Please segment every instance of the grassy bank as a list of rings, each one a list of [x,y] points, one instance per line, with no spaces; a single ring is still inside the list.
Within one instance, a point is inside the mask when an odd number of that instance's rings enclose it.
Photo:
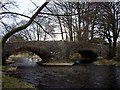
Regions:
[[[2,77],[2,86],[3,90],[5,88],[32,88],[34,87],[30,84],[23,82],[23,81],[16,78],[4,75]]]
[[[114,59],[108,60],[103,58],[103,59],[98,60],[94,62],[93,63],[93,64],[98,65],[103,65],[108,66],[112,65],[116,66],[120,66],[120,62],[119,61]]]
[[[23,80],[21,80],[17,78],[12,77],[8,75],[4,75],[4,73],[3,73],[0,79],[1,81],[2,79],[2,86],[3,90],[5,88],[33,88],[33,86],[32,85],[22,81]],[[1,66],[0,67],[0,71],[6,71],[4,72],[14,71],[14,68],[13,67]]]

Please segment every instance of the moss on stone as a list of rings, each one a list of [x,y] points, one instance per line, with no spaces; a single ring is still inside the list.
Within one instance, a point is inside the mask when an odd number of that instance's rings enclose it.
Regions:
[[[81,57],[82,56],[78,53],[73,53],[75,54],[70,55],[70,59],[80,59]]]

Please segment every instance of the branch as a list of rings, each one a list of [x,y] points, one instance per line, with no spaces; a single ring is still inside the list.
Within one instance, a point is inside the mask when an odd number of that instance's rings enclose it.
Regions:
[[[54,16],[71,16],[78,15],[78,13],[74,14],[54,14],[41,12],[40,14],[44,14]]]
[[[37,4],[35,3],[31,0],[30,1],[38,8]]]
[[[58,14],[48,13],[40,12],[40,14],[44,14],[54,16],[73,16],[81,14],[81,13],[69,14]],[[81,12],[84,13],[92,11],[92,9],[87,11]]]
[[[19,15],[24,17],[32,19],[31,18],[31,17],[18,13],[14,12],[1,12],[0,15],[7,14],[14,14]]]
[[[2,12],[1,14],[0,12],[0,16],[2,14],[14,14],[26,17],[32,20],[34,21],[32,22],[34,22],[40,26],[44,32],[51,36],[51,38],[53,38],[52,35],[48,34],[50,33],[46,31],[42,26],[42,25],[30,17],[25,15],[13,12]]]
[[[40,12],[49,2],[45,2],[36,12],[27,23],[21,26],[14,29],[13,29],[4,36],[2,40],[2,45],[4,45],[8,38],[15,33],[24,29],[28,27],[33,21]]]

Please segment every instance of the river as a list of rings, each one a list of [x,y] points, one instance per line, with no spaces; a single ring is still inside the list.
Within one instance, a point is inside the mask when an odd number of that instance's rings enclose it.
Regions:
[[[13,64],[10,65],[12,66],[16,66],[18,67],[17,70],[9,74],[13,76],[21,79],[26,82],[30,83],[36,88],[40,88],[44,89],[51,88],[107,88],[120,89],[120,67],[118,66],[98,66],[91,64],[82,64],[71,66],[41,66],[37,64],[36,65],[36,60],[34,60],[26,58],[17,58],[16,62]]]

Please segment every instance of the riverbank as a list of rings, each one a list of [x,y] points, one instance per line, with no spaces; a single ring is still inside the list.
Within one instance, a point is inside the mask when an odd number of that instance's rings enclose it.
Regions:
[[[42,63],[45,65],[50,65],[48,64],[53,65],[59,65],[59,63],[68,63],[69,66],[69,63],[76,63],[76,59],[78,63],[79,61],[79,65],[81,62],[81,58],[80,54],[77,53],[71,56],[70,59],[71,60],[64,60],[66,61],[62,60],[63,61],[57,60],[43,61],[42,60],[39,56],[32,54],[34,55],[30,55],[26,53],[26,54],[11,55],[6,61],[7,64],[10,64],[15,63],[18,58],[28,58],[29,60],[29,58],[34,61],[40,63],[44,62]],[[101,57],[102,58],[98,58],[97,61],[93,61],[93,64],[98,65],[104,65],[108,66],[111,65],[116,66],[120,66],[120,60],[119,59],[115,59],[115,58],[111,60],[106,59]]]
[[[88,88],[111,88],[118,87],[120,86],[119,82],[120,78],[120,68],[118,67],[111,66],[107,66],[99,65],[99,66],[92,64],[79,64],[81,65],[65,66],[41,66],[37,65],[33,67],[27,66],[19,66],[16,72],[17,73],[10,74],[14,76],[14,75],[18,77],[16,78],[20,78],[26,82],[28,82],[32,84],[35,88],[54,88]]]
[[[32,85],[22,81],[21,79],[20,81],[20,79],[9,76],[5,75],[2,75],[2,89],[7,88],[12,88],[10,89],[15,88],[33,88],[33,86]]]
[[[1,65],[0,70],[2,70],[2,75],[0,79],[2,80],[2,89],[8,88],[12,89],[13,88],[35,88],[30,84],[25,82],[20,79],[7,75],[4,74],[10,72],[17,70],[16,69],[18,68],[14,67],[2,66]]]
[[[120,85],[119,83],[120,79],[120,67],[115,66],[111,65],[107,66],[108,65],[94,65],[93,63],[85,64],[79,64],[75,65],[68,67],[70,66],[41,66],[35,63],[31,59],[21,58],[22,59],[17,59],[16,62],[11,66],[18,66],[16,71],[7,73],[6,75],[7,75],[18,78],[23,81],[24,81],[33,85],[33,87],[40,89],[43,88],[79,88],[108,88],[119,87]]]
[[[94,62],[93,63],[93,64],[98,65],[111,66],[120,66],[120,60],[112,59],[110,60],[106,59],[102,58],[104,59],[100,59]]]
[[[115,67],[113,66],[120,66],[120,64],[118,61],[114,60],[101,59],[93,63],[87,64],[81,64],[69,67],[67,66],[41,66],[37,64],[33,65],[32,66],[34,59],[32,62],[31,59],[21,58],[23,59],[17,59],[21,57],[17,57],[16,59],[12,59],[16,61],[15,62],[13,66],[19,66],[17,67],[13,67],[10,69],[8,69],[8,73],[9,72],[7,75],[3,76],[3,87],[12,88],[17,86],[20,88],[31,88],[41,87],[41,84],[44,85],[51,87],[51,86],[54,87],[58,86],[61,87],[66,87],[65,84],[67,85],[67,84],[73,87],[90,87],[89,84],[89,82],[94,81],[95,78],[95,84],[99,83],[102,84],[95,87],[104,87],[103,84],[106,84],[103,82],[105,82],[109,83],[109,78],[111,79],[114,79],[114,71],[115,73],[114,69]],[[101,83],[101,79],[99,79],[99,77],[102,77],[102,81],[104,78],[108,78],[108,82],[106,80],[102,82]],[[113,74],[113,75],[109,76],[112,71]],[[103,72],[103,74],[98,72],[99,71]],[[12,74],[14,74],[9,76],[10,72]],[[88,84],[84,83],[85,80]],[[88,77],[92,78],[89,81],[89,78]],[[14,78],[14,77],[15,76],[14,75],[18,77]],[[78,85],[80,84],[84,86],[82,86]],[[11,71],[14,70],[14,73]],[[91,86],[94,87],[94,84]],[[97,78],[98,80],[97,82],[96,80]],[[30,83],[30,87],[29,85],[28,83]],[[111,80],[110,85],[112,82]],[[118,68],[117,68],[118,70],[120,69]],[[14,76],[13,77],[9,77],[12,76]],[[78,79],[75,78],[79,77],[78,78]],[[6,68],[5,66],[4,68]],[[110,74],[109,71],[110,70]],[[118,74],[116,75],[118,76]],[[107,75],[108,77],[106,77]],[[116,77],[118,78],[120,77]],[[88,78],[88,82],[87,80]],[[17,81],[17,85],[16,83]],[[82,79],[83,78],[85,79]],[[61,81],[62,80],[64,81]],[[78,80],[80,81],[77,81]],[[11,81],[13,82],[10,82]],[[23,82],[24,81],[26,82]],[[27,85],[29,86],[26,86]]]

